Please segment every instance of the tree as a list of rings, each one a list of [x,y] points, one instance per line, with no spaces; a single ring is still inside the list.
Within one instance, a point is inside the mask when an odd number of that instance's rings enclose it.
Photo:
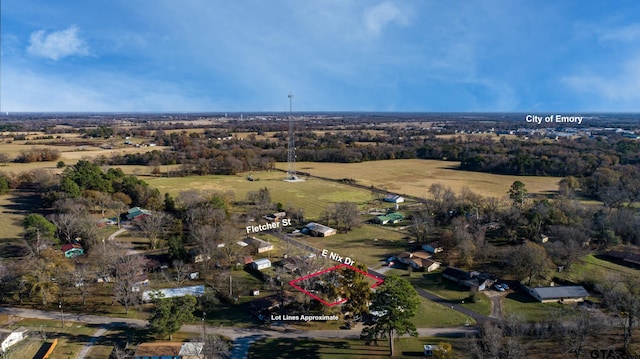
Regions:
[[[168,336],[172,341],[172,335],[179,330],[183,324],[194,320],[193,312],[195,311],[197,303],[196,298],[190,295],[170,298],[157,298],[153,300],[155,307],[149,321],[149,327],[153,333],[160,337],[164,337]]]
[[[365,275],[358,271],[346,268],[342,270],[341,282],[345,296],[348,300],[343,306],[344,310],[352,313],[353,316],[361,316],[370,312],[368,308],[371,296],[371,289]],[[368,269],[366,265],[362,264],[356,264],[356,268],[366,273]]]
[[[125,313],[128,314],[130,307],[139,303],[141,298],[141,294],[135,284],[138,280],[138,276],[142,274],[146,261],[143,256],[135,255],[123,255],[115,265],[115,283],[113,288],[114,290],[115,299],[125,307]]]
[[[163,212],[153,212],[149,215],[146,215],[141,218],[137,219],[134,223],[135,228],[145,236],[149,241],[150,249],[157,249],[161,239],[161,235],[165,232],[166,227],[170,222],[170,216]]]
[[[413,215],[411,222],[411,224],[408,228],[409,233],[414,237],[417,243],[427,243],[434,228],[432,219],[430,215],[426,212],[420,212]]]
[[[251,191],[247,193],[247,200],[257,207],[257,209],[262,215],[262,212],[272,207],[272,201],[270,192],[268,188],[264,187],[257,191]]]
[[[5,194],[9,191],[9,184],[6,178],[0,176],[0,195]]]
[[[3,166],[7,166],[8,161],[9,163],[9,158],[8,154],[4,153],[0,153],[0,163],[3,163]]]
[[[576,308],[574,316],[567,320],[563,321],[563,334],[562,339],[565,350],[574,355],[576,359],[579,359],[585,347],[599,338],[605,326],[602,320],[602,316],[597,314],[588,308],[582,306]]]
[[[349,231],[354,227],[356,227],[360,224],[358,222],[359,214],[356,203],[344,201],[342,202],[334,203],[328,207],[326,211],[329,218],[331,218],[336,225],[338,230]]]
[[[50,222],[44,217],[38,214],[29,214],[23,221],[23,226],[25,230],[24,237],[32,254],[39,256],[43,248],[51,243],[54,237],[56,229],[55,225]]]
[[[516,275],[519,280],[527,279],[526,284],[530,286],[532,279],[547,272],[549,268],[549,261],[547,257],[547,254],[544,248],[534,243],[528,242],[514,249],[511,253],[510,258],[511,258],[510,265],[512,270]]]
[[[433,357],[436,359],[453,359],[453,353],[452,346],[450,343],[444,342],[440,342],[437,347],[433,350]]]
[[[59,238],[64,240],[69,243],[76,237],[79,230],[79,225],[80,219],[77,214],[67,213],[56,213],[48,217],[57,228]]]
[[[375,341],[379,338],[388,338],[390,347],[390,355],[394,356],[394,349],[393,342],[395,334],[401,335],[408,334],[412,336],[418,336],[415,325],[411,322],[411,318],[415,315],[420,301],[417,292],[407,280],[391,275],[385,279],[384,283],[379,287],[374,295],[370,309],[370,313],[376,313],[377,321],[370,325],[365,326],[362,331],[361,337],[365,338],[368,343]]]
[[[221,359],[228,358],[231,352],[229,343],[225,339],[218,335],[209,334],[205,336],[203,343],[204,343],[202,350],[203,359]]]
[[[528,193],[523,182],[519,181],[515,181],[511,186],[509,192],[509,197],[517,207],[523,207]]]
[[[634,329],[637,327],[637,323],[640,319],[640,282],[635,278],[629,278],[620,283],[615,283],[612,285],[607,285],[600,289],[600,292],[604,293],[604,304],[614,313],[616,313],[621,323],[623,331],[623,338],[624,348],[628,350],[630,342],[631,344]]]
[[[45,305],[55,300],[57,294],[61,294],[60,288],[60,284],[69,274],[73,269],[70,261],[67,260],[56,251],[50,248],[46,248],[41,251],[41,255],[37,257],[31,257],[26,264],[28,268],[23,278],[28,290],[30,296],[36,296],[40,297],[42,304]]]

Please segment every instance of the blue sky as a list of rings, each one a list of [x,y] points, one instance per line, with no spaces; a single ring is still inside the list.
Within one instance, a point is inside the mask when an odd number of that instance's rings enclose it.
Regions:
[[[1,7],[0,111],[116,111],[289,111],[288,92],[294,92],[293,111],[414,111],[631,112],[640,111],[640,1],[542,1],[314,0],[94,0],[2,0]]]

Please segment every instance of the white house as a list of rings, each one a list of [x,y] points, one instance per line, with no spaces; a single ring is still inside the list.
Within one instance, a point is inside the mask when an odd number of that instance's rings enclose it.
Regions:
[[[7,331],[0,331],[0,354],[4,354],[8,349],[10,347],[14,345],[22,340],[26,338],[27,328],[21,327],[11,332]]]
[[[387,194],[383,199],[383,201],[393,203],[399,204],[397,203],[403,203],[405,200],[402,196],[394,194]]]
[[[252,268],[256,270],[260,270],[265,269],[271,267],[271,263],[269,259],[264,258],[262,259],[254,260],[251,264]]]
[[[315,236],[320,237],[325,237],[337,234],[337,230],[333,228],[317,223],[313,222],[312,222],[311,222],[307,224],[305,228],[307,232]]]

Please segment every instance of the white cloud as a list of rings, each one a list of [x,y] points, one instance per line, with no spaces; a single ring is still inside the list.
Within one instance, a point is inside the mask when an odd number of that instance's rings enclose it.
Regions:
[[[27,50],[31,55],[47,58],[56,61],[67,56],[78,55],[89,55],[87,44],[78,35],[79,29],[74,24],[68,28],[64,30],[56,32],[52,32],[48,34],[43,30],[32,32],[30,38],[30,44]]]
[[[579,93],[594,94],[597,98],[591,98],[587,101],[593,106],[609,107],[601,110],[632,110],[636,111],[640,108],[638,104],[640,100],[640,54],[636,56],[618,66],[611,64],[612,68],[620,69],[617,73],[601,74],[595,74],[591,72],[568,76],[562,79],[563,83],[570,88]]]
[[[196,94],[189,93],[189,89],[176,82],[145,79],[118,73],[98,72],[68,76],[61,74],[48,74],[17,68],[13,66],[7,66],[3,69],[0,86],[3,95],[0,99],[0,111],[21,112],[84,112],[117,111],[205,111],[228,107],[222,99],[218,101],[206,99]]]
[[[634,42],[640,39],[640,23],[635,23],[630,25],[623,27],[601,31],[599,38],[600,41],[605,42],[613,41],[620,42],[627,42],[625,43]]]
[[[392,23],[396,23],[400,25],[408,25],[409,21],[409,17],[407,13],[398,8],[394,3],[388,2],[383,2],[366,10],[364,14],[364,23],[367,30],[374,34],[379,34],[388,25]]]

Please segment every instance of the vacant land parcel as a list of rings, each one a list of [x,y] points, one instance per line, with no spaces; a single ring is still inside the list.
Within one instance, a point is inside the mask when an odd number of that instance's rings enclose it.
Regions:
[[[396,160],[374,161],[358,163],[322,163],[300,162],[296,165],[301,171],[308,172],[315,176],[337,179],[347,178],[356,180],[358,184],[386,189],[391,192],[419,197],[428,197],[428,189],[431,184],[440,183],[450,187],[458,194],[465,186],[482,196],[501,197],[506,196],[510,186],[513,182],[518,180],[524,183],[529,193],[534,194],[548,195],[557,191],[560,178],[554,177],[520,176],[501,175],[457,170],[458,162],[413,159],[411,160]],[[286,169],[286,163],[278,163],[276,167],[282,169]]]

